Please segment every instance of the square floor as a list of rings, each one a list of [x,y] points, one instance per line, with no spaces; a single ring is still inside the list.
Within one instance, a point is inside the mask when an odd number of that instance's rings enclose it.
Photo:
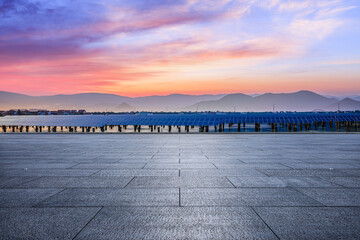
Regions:
[[[0,134],[0,239],[360,239],[360,134]]]

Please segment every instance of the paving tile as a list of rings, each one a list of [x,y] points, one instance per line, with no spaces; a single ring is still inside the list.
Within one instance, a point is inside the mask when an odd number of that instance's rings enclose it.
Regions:
[[[64,169],[69,168],[76,165],[76,163],[66,164],[50,163],[52,164],[39,163],[41,164],[34,163],[28,164],[30,163],[25,163],[21,164],[17,163],[15,164],[8,164],[0,167],[2,169],[21,169],[25,170],[30,169]]]
[[[178,176],[179,174],[179,170],[175,169],[165,169],[167,170],[159,169],[140,169],[138,170],[131,169],[127,170],[101,170],[95,174],[93,175],[96,176]]]
[[[85,189],[67,189],[60,193],[50,198],[45,201],[41,202],[40,206],[179,206],[179,188],[174,189],[170,188],[164,189],[126,189],[112,188],[114,189],[106,188],[87,188]]]
[[[0,177],[0,188],[11,188],[22,184],[33,180],[37,179],[37,177]]]
[[[260,163],[262,164],[255,163],[251,163],[247,164],[243,163],[235,164],[231,164],[215,163],[216,167],[220,169],[249,169],[253,168],[268,169],[290,169],[290,168],[281,164],[273,163],[275,164],[267,163]]]
[[[354,176],[359,176],[360,178],[360,168],[358,169],[341,169],[341,171],[349,175]]]
[[[296,169],[350,169],[354,168],[354,165],[345,163],[318,163],[314,164],[310,163],[284,163],[284,165]]]
[[[351,175],[347,173],[339,170],[333,169],[335,170],[325,169],[282,169],[284,170],[276,169],[257,169],[261,172],[269,176],[286,177],[301,177],[306,176],[321,177],[328,176],[326,177],[335,176],[349,176]]]
[[[148,161],[148,163],[155,164],[177,164],[179,163],[179,159],[168,160],[162,159],[150,159],[152,160]]]
[[[42,177],[37,179],[18,186],[15,188],[122,188],[126,186],[130,181],[133,177],[129,176],[109,177],[103,177],[46,177]]]
[[[151,164],[146,164],[145,169],[216,169],[216,168],[213,164],[209,163],[205,164],[153,164],[149,163]]]
[[[32,239],[36,240],[61,239],[73,239],[76,235],[81,230],[100,209],[101,208],[83,208],[79,207],[77,208],[4,208],[0,208],[0,239]]]
[[[358,177],[321,177],[324,179],[328,181],[345,187],[356,188],[360,188],[360,176]]]
[[[182,164],[211,164],[214,162],[208,159],[188,159],[180,158],[179,162]]]
[[[208,169],[201,169],[197,170],[183,169],[185,170],[181,170],[181,176],[185,177],[208,176],[246,176],[251,177],[262,176],[266,176],[266,175],[255,169],[212,169],[214,170]]]
[[[254,209],[267,224],[276,234],[281,239],[297,240],[298,239],[310,240],[315,239],[323,240],[334,239],[359,239],[360,225],[360,208],[328,207],[255,207]]]
[[[227,188],[187,188],[189,189],[181,188],[181,206],[322,206],[322,204],[291,188],[239,188],[235,189]]]
[[[316,200],[327,206],[360,206],[360,191],[356,191],[355,189],[343,188],[297,188],[299,191]]]
[[[89,163],[82,163],[72,167],[72,169],[140,169],[144,167],[146,165],[142,163],[138,164],[135,164],[137,163],[131,164],[117,163],[109,164]]]
[[[123,208],[105,207],[85,229],[80,233],[76,239],[85,239],[89,240],[94,239],[278,239],[274,235],[251,209],[238,207],[226,208],[216,208],[206,207],[202,208],[192,207],[183,208],[155,207],[151,208],[147,207],[131,207]]]
[[[74,176],[89,176],[93,174],[99,170],[91,170],[85,169],[87,170],[67,169],[29,169],[27,170],[0,170],[0,177],[10,176],[15,176],[26,177],[30,176],[32,177],[53,176],[61,176],[65,177]]]
[[[245,187],[339,187],[339,185],[330,182],[316,177],[237,177],[231,176],[227,178],[238,188]]]
[[[224,177],[176,177],[160,176],[155,177],[135,177],[127,186],[127,188],[181,188],[185,187],[190,188],[195,187],[199,188],[224,187],[228,187],[233,188],[233,185]]]
[[[272,230],[282,239],[359,239],[359,207],[358,202],[360,191],[358,179],[360,175],[360,134],[175,134],[123,134],[0,134],[0,191],[0,209],[7,212],[0,212],[0,239],[71,239],[82,229],[77,239],[271,239],[275,237]],[[93,220],[89,222],[101,206],[105,206]],[[86,206],[92,206],[95,211],[88,211]],[[32,206],[23,211],[23,206]],[[254,206],[255,212],[248,206]]]
[[[32,206],[42,201],[43,200],[48,198],[61,191],[63,189],[0,189],[0,207],[15,207]]]

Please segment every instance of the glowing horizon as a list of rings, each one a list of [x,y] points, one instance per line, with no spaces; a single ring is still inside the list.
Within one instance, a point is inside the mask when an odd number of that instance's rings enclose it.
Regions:
[[[7,0],[0,2],[0,90],[33,95],[71,94],[89,92],[109,93],[132,97],[153,95],[184,94],[221,94],[234,93],[257,94],[269,92],[292,92],[307,90],[330,95],[360,95],[360,28],[360,3],[354,0],[309,0],[297,1],[275,0],[217,0],[133,0],[78,1],[62,0],[56,1]]]

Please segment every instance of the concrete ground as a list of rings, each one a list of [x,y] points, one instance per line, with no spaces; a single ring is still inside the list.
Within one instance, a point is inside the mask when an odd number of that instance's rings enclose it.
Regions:
[[[0,239],[239,239],[360,239],[360,134],[355,134],[241,134],[194,134],[190,135],[164,134],[97,135],[79,134],[1,134],[0,139]]]

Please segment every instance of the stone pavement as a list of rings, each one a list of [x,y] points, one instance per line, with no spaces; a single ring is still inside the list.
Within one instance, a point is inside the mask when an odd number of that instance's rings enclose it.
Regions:
[[[239,239],[360,239],[360,134],[188,134],[130,134],[126,135],[100,134],[1,134],[0,139],[0,239]]]

